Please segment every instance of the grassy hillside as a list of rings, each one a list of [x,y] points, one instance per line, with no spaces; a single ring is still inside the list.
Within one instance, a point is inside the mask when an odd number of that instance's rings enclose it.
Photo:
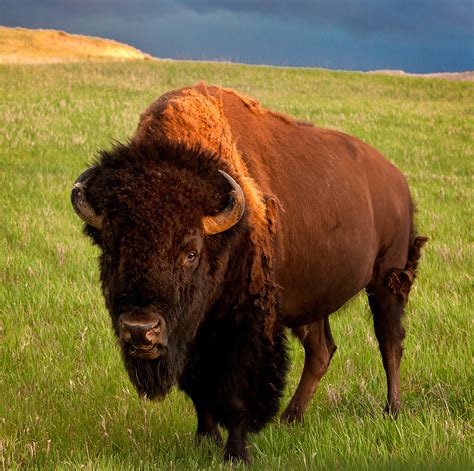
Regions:
[[[473,244],[472,223],[473,84],[469,83],[332,72],[214,64],[133,62],[24,66],[0,66],[0,174],[2,218],[0,244],[0,461],[3,468],[70,469],[221,469],[221,451],[209,443],[197,447],[193,438],[196,422],[191,402],[176,390],[162,404],[139,400],[123,369],[98,286],[97,251],[81,233],[81,225],[69,203],[71,184],[99,148],[110,146],[111,139],[125,139],[134,131],[140,112],[163,91],[201,80],[233,88],[260,99],[264,106],[357,136],[378,148],[406,174],[418,206],[418,232],[430,236],[406,315],[407,334],[402,372],[403,411],[395,423],[381,413],[385,397],[385,378],[365,297],[361,295],[332,317],[333,335],[339,347],[309,409],[304,425],[289,427],[275,423],[251,439],[252,469],[472,469],[473,418],[472,319]],[[291,341],[292,367],[284,403],[294,391],[302,365],[302,350]]]
[[[135,48],[112,40],[71,34],[61,31],[51,30],[34,30],[19,28],[11,28],[0,26],[0,63],[42,63],[71,62],[95,60],[117,60],[144,59],[149,57]]]

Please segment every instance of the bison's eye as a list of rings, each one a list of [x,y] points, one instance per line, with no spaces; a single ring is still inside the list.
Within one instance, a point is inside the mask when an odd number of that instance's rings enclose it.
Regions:
[[[194,250],[190,252],[189,252],[185,259],[185,263],[187,264],[191,264],[196,261],[198,254],[196,253],[198,252]]]

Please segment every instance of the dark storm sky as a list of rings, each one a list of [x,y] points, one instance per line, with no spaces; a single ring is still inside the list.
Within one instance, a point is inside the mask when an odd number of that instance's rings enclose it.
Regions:
[[[201,0],[0,0],[0,25],[60,29],[70,32],[105,37],[125,42],[155,56],[182,59],[215,60],[227,60],[238,62],[364,70],[375,69],[403,69],[410,72],[460,71],[474,69],[474,0]]]

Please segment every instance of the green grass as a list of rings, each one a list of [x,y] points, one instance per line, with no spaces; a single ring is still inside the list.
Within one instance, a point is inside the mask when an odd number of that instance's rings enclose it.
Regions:
[[[21,66],[0,66],[0,203],[2,207],[0,249],[0,464],[5,470],[23,467],[41,469],[223,469],[221,450],[210,444],[196,445],[193,437],[196,421],[190,400],[176,390],[162,403],[144,402],[137,397],[124,371],[98,285],[97,251],[81,233],[81,224],[68,202],[71,184],[99,148],[131,135],[144,108],[164,91],[203,80],[240,90],[259,99],[265,106],[326,127],[335,128],[358,136],[378,148],[407,175],[418,206],[419,233],[430,236],[405,318],[407,333],[402,371],[403,410],[397,422],[386,419],[382,412],[386,392],[385,378],[365,297],[359,296],[332,318],[333,334],[339,347],[308,411],[304,425],[289,427],[275,423],[251,439],[252,469],[472,469],[473,407],[472,293],[474,268],[472,223],[473,179],[473,83],[319,71],[197,63],[151,62]],[[302,350],[291,340],[292,369],[284,399],[285,404],[294,390],[302,365]]]

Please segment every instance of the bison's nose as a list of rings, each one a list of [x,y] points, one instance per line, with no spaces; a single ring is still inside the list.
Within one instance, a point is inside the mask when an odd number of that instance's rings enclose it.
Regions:
[[[167,346],[166,323],[162,316],[154,312],[147,311],[143,312],[132,311],[120,315],[119,320],[119,336],[121,341],[125,344],[129,344],[131,353],[143,357],[152,357],[156,358],[160,354],[160,350]]]

